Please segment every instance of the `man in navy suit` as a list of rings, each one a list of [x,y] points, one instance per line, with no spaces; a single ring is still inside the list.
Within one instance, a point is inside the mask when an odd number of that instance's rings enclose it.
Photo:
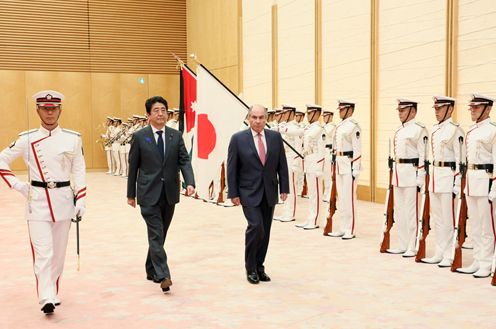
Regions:
[[[250,129],[241,131],[233,135],[229,144],[227,166],[228,196],[235,205],[241,205],[248,224],[245,236],[245,265],[247,273],[247,279],[251,284],[256,284],[260,281],[270,281],[270,277],[265,273],[264,264],[269,242],[270,230],[275,206],[278,201],[278,188],[279,186],[281,200],[286,200],[289,189],[289,182],[287,162],[283,145],[283,141],[279,132],[264,129],[267,119],[267,109],[260,105],[255,105],[250,108],[249,115],[249,121]]]

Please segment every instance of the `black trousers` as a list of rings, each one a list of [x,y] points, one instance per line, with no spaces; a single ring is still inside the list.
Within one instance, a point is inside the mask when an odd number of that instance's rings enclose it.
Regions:
[[[167,255],[164,248],[164,245],[167,234],[174,212],[175,204],[171,205],[168,204],[164,188],[162,190],[161,197],[156,205],[150,206],[141,206],[141,213],[147,226],[148,243],[149,245],[145,266],[147,276],[151,277],[157,280],[161,280],[165,278],[171,278],[170,272],[167,262]]]
[[[275,207],[268,204],[264,193],[260,206],[252,207],[243,206],[243,211],[248,223],[245,235],[245,266],[247,271],[250,272],[256,271],[260,272],[264,271],[264,263],[268,248],[270,236],[270,231]]]

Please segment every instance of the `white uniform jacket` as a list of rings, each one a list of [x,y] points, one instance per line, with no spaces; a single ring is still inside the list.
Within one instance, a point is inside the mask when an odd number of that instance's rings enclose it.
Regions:
[[[303,149],[305,158],[304,160],[305,172],[310,174],[314,174],[318,176],[321,176],[323,172],[324,151],[325,147],[324,141],[322,137],[323,129],[318,121],[312,123],[305,129],[304,134]]]
[[[82,151],[82,142],[79,133],[58,127],[51,131],[41,127],[20,134],[18,140],[0,153],[0,176],[10,188],[18,184],[24,184],[10,170],[9,164],[21,155],[28,168],[30,181],[43,182],[61,182],[70,181],[73,176],[73,189],[71,186],[56,188],[30,187],[26,210],[26,218],[30,221],[59,221],[71,219],[75,214],[75,199],[80,199],[86,197],[85,172],[85,163]]]
[[[450,118],[442,123],[434,125],[431,135],[431,143],[432,161],[430,170],[429,191],[436,193],[452,193],[455,179],[459,181],[460,177],[459,168],[460,159],[465,159],[465,152],[464,133],[460,126]],[[462,154],[460,154],[460,145],[462,148]]]
[[[333,123],[328,123],[323,126],[325,138],[325,158],[326,162],[330,162],[332,158],[331,152],[334,146],[333,147],[334,132],[337,126]]]
[[[465,193],[469,196],[488,196],[490,186],[489,185],[489,181],[494,178],[494,168],[492,173],[485,170],[476,170],[470,168],[472,164],[480,165],[483,164],[489,164],[496,165],[496,124],[491,122],[489,118],[471,126],[467,132],[466,139],[467,159],[468,165],[466,185]],[[496,183],[493,179],[493,184]]]
[[[414,120],[411,120],[400,126],[396,131],[394,137],[394,157],[393,186],[402,187],[413,187],[417,186],[417,176],[425,177],[424,159],[425,157],[425,149],[427,145],[424,141],[424,137],[428,138],[428,131],[423,124]],[[418,159],[418,166],[410,163],[399,163],[405,159]]]
[[[303,150],[302,139],[305,130],[299,126],[299,124],[294,121],[290,121],[279,127],[279,130],[285,140],[299,153],[303,156]],[[286,156],[289,168],[293,171],[302,171],[302,159],[290,148],[286,145],[284,145],[286,152]]]
[[[341,121],[336,127],[334,137],[333,147],[336,152],[336,174],[340,175],[351,174],[355,177],[357,177],[361,169],[361,129],[357,121],[350,117]],[[353,152],[349,155],[343,155],[343,152]]]

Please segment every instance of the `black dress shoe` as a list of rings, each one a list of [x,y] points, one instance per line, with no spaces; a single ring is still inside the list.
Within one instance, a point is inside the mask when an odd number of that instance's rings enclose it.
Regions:
[[[50,315],[53,314],[55,307],[53,303],[46,303],[41,309],[46,315]]]
[[[257,272],[253,271],[254,272],[247,272],[247,280],[252,284],[258,284],[260,280]]]
[[[262,272],[258,272],[259,281],[266,282],[267,282],[271,281],[270,277],[263,271]]]

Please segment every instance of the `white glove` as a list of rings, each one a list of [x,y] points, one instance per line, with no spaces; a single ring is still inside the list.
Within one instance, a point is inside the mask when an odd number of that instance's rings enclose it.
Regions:
[[[453,187],[453,192],[457,197],[460,194],[461,190],[461,186],[456,184],[455,182],[455,185]]]
[[[425,173],[423,172],[418,172],[416,182],[417,187],[422,188],[424,186],[425,180]]]
[[[29,185],[28,183],[16,182],[12,187],[12,188],[20,193],[27,199],[29,194]]]
[[[488,199],[490,202],[494,202],[496,199],[496,189],[492,188],[490,192],[489,191]]]
[[[85,212],[85,203],[83,199],[80,199],[76,201],[74,217],[83,217]]]
[[[360,173],[360,171],[356,169],[353,169],[352,172],[353,179],[356,180],[358,177]]]

